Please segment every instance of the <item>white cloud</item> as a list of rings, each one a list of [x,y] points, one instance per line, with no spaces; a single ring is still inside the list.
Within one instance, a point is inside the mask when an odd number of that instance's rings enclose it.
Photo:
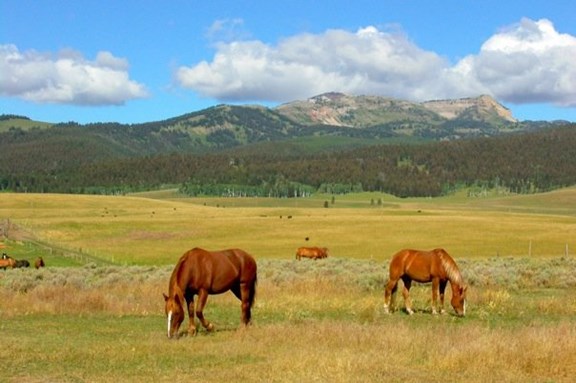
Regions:
[[[488,89],[497,97],[503,100],[515,103],[545,102],[563,106],[576,106],[576,37],[566,34],[558,33],[551,22],[545,19],[535,21],[524,18],[521,22],[494,35],[484,43],[478,55],[467,58],[470,69],[467,74]]]
[[[485,42],[477,54],[468,56],[453,65],[437,53],[421,49],[401,33],[383,32],[372,26],[362,28],[354,33],[342,30],[329,30],[321,34],[300,34],[284,39],[274,46],[257,40],[225,42],[216,45],[216,53],[212,60],[178,68],[175,74],[176,81],[182,86],[205,96],[227,101],[291,101],[330,91],[338,91],[355,94],[377,94],[414,100],[461,97],[490,94],[502,100],[516,103],[545,102],[568,106],[576,106],[576,38],[570,35],[558,33],[550,21],[524,19],[520,22],[500,31]]]
[[[206,30],[206,38],[210,41],[228,41],[228,42],[240,39],[244,39],[248,37],[249,33],[244,29],[244,20],[240,18],[233,19],[221,19],[214,21],[212,25]]]
[[[205,96],[226,100],[256,100],[287,101],[333,90],[354,93],[382,93],[409,98],[418,97],[425,89],[425,83],[435,79],[428,73],[432,70],[439,73],[446,64],[440,56],[420,49],[403,36],[381,32],[373,27],[366,27],[355,33],[339,30],[329,30],[320,35],[303,34],[285,39],[276,46],[267,45],[259,41],[240,41],[217,44],[217,51],[211,62],[204,61],[190,67],[182,66],[176,71],[176,80],[184,87],[192,89]]]
[[[143,85],[129,79],[127,71],[128,63],[125,59],[115,57],[109,52],[99,52],[95,61],[86,60],[78,51],[66,50],[59,53],[57,57],[33,51],[20,52],[15,45],[0,45],[0,92],[3,96],[16,97],[35,102],[83,105],[117,105],[122,104],[128,100],[147,97],[148,93]]]

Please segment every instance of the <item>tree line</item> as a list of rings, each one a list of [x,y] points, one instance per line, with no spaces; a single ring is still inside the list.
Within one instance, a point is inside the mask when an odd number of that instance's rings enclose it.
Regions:
[[[318,191],[337,194],[356,191],[378,191],[404,197],[445,195],[462,186],[499,187],[514,193],[528,193],[541,192],[576,184],[576,125],[568,123],[565,127],[547,129],[529,133],[503,135],[497,137],[450,141],[413,145],[377,145],[332,152],[286,153],[281,143],[271,143],[279,149],[259,153],[245,148],[201,155],[181,153],[155,155],[114,157],[108,161],[101,154],[96,161],[83,160],[94,147],[101,144],[101,138],[94,135],[93,144],[84,141],[70,142],[74,147],[58,143],[62,156],[76,156],[78,161],[59,162],[37,151],[33,162],[22,164],[0,162],[0,190],[20,192],[104,193],[121,193],[158,188],[165,184],[178,185],[182,192],[192,195],[253,195],[291,197],[306,196]],[[13,137],[12,150],[18,150],[18,137]],[[115,150],[112,144],[108,151]]]

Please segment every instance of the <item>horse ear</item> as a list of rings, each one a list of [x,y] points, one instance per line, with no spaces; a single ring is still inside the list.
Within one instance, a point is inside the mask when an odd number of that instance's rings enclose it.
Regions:
[[[467,289],[468,289],[468,285],[464,285],[462,289],[462,293],[466,293]]]
[[[168,296],[167,295],[163,293],[164,294],[162,294],[165,301],[169,300],[168,299]]]

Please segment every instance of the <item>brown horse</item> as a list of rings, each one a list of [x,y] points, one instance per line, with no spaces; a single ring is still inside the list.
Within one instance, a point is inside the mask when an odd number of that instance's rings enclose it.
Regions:
[[[16,266],[16,262],[13,258],[8,256],[5,254],[4,253],[1,259],[0,257],[0,268],[5,270],[8,267],[13,268]]]
[[[42,257],[39,257],[35,260],[34,265],[37,270],[38,269],[42,267],[45,267],[45,263]]]
[[[215,328],[204,316],[203,311],[209,294],[220,294],[230,290],[241,302],[241,308],[242,312],[241,321],[244,326],[249,325],[251,318],[251,309],[255,298],[257,278],[257,266],[253,257],[240,249],[231,249],[211,252],[200,248],[195,248],[183,254],[174,268],[169,282],[168,295],[163,294],[165,302],[165,312],[167,316],[167,333],[169,338],[177,335],[185,314],[183,304],[188,308],[189,321],[188,334],[194,335],[197,330],[194,318],[194,312],[204,328],[210,331]],[[198,295],[198,301],[194,309],[194,295]]]
[[[15,260],[15,264],[14,267],[17,268],[28,268],[30,265],[29,261],[24,259],[20,260]]]
[[[385,287],[384,306],[385,311],[389,312],[391,296],[395,295],[399,278],[404,282],[403,294],[406,310],[409,314],[413,314],[409,292],[412,281],[423,283],[432,282],[432,313],[436,314],[438,291],[440,295],[440,312],[444,314],[444,294],[447,282],[450,282],[452,293],[451,305],[459,316],[464,316],[466,311],[466,293],[467,287],[455,262],[444,249],[435,249],[431,251],[424,251],[405,249],[395,254],[390,262],[389,273],[389,279]]]
[[[301,260],[302,257],[317,260],[315,259],[320,259],[328,257],[328,249],[324,247],[325,248],[313,247],[301,247],[297,249],[296,255],[296,259]]]

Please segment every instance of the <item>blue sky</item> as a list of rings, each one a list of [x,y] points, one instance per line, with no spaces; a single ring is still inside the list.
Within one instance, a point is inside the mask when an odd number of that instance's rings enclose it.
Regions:
[[[491,95],[508,108],[519,120],[576,120],[576,1],[411,0],[351,1],[182,1],[127,0],[115,2],[78,0],[42,1],[0,0],[0,114],[16,114],[47,122],[109,122],[135,123],[162,120],[223,103],[275,105],[331,91],[353,94],[378,95],[414,101]]]

